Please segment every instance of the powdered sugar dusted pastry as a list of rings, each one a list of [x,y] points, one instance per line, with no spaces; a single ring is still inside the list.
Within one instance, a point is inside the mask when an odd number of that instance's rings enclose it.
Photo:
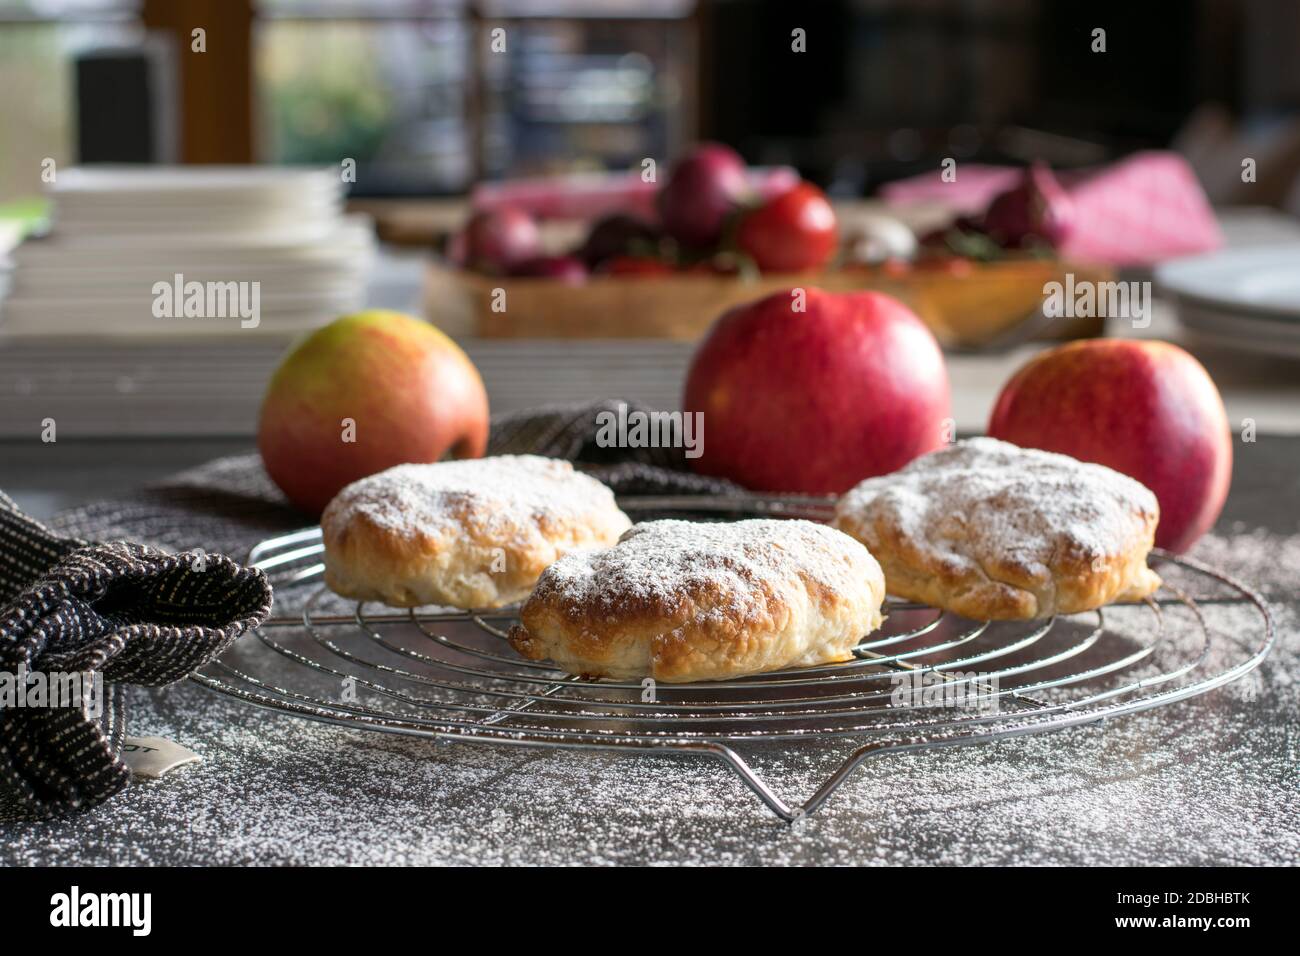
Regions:
[[[867,545],[883,566],[889,593],[980,619],[1025,619],[1089,610],[1117,600],[1138,600],[1158,589],[1161,580],[1146,566],[1160,512],[1155,495],[1140,483],[1108,468],[1057,454],[1019,447],[986,437],[963,441],[921,457],[896,473],[866,480],[840,498],[834,525]]]
[[[862,544],[829,527],[801,520],[750,520],[731,523],[700,523],[666,520],[638,524],[625,533],[613,548],[568,555],[545,571],[510,634],[511,645],[527,659],[549,659],[573,674],[628,679],[648,677],[667,682],[719,679],[795,666],[846,660],[863,637],[880,626],[885,583],[879,566]]]
[[[325,551],[325,582],[339,595],[364,600],[379,600],[394,606],[444,605],[466,608],[498,607],[525,598],[546,566],[571,550],[611,545],[631,523],[616,504],[612,491],[598,481],[575,471],[569,462],[534,456],[501,456],[490,458],[398,466],[348,485],[326,506],[321,522]]]

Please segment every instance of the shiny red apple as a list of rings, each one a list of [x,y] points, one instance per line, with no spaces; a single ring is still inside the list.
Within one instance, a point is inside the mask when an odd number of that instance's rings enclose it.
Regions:
[[[1036,355],[1005,384],[997,400],[987,430],[991,436],[1017,444],[1066,454],[1081,460],[1103,464],[1134,478],[1156,493],[1161,513],[1155,544],[1175,552],[1185,552],[1218,518],[1228,493],[1232,468],[1232,437],[1221,395],[1203,366],[1182,348],[1160,341],[1096,339],[1065,344]]]
[[[756,490],[821,494],[844,492],[863,479],[893,471],[950,439],[948,378],[941,351],[931,332],[905,305],[888,295],[872,292],[837,294],[813,288],[795,288],[731,310],[716,322],[694,355],[688,374],[683,405],[687,412],[703,412],[703,453],[691,461],[698,472],[730,479]]]
[[[799,272],[824,268],[836,254],[838,243],[838,225],[834,210],[824,193],[811,183],[801,182],[790,189],[773,197],[743,217],[736,234],[736,244],[739,250],[748,255],[763,273]]]
[[[296,507],[316,515],[344,485],[399,464],[433,462],[445,457],[470,458],[483,456],[488,436],[488,400],[481,378],[471,361],[453,341],[430,324],[399,313],[373,310],[341,318],[311,334],[291,351],[273,375],[261,408],[257,444],[268,474]]]

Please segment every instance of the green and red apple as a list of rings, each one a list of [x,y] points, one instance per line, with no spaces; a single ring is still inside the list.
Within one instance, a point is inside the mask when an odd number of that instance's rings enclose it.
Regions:
[[[262,405],[257,442],[267,472],[294,505],[315,515],[347,484],[399,464],[434,462],[446,456],[457,458],[481,457],[486,449],[489,419],[488,400],[480,375],[468,357],[451,339],[429,323],[393,311],[370,310],[343,317],[312,333],[292,350],[274,373]]]

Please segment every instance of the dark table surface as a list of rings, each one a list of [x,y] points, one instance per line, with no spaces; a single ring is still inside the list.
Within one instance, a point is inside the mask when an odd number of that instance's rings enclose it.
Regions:
[[[863,769],[814,816],[794,828],[782,825],[721,766],[695,759],[531,751],[393,738],[255,711],[188,682],[161,690],[134,692],[130,733],[168,736],[198,752],[203,760],[155,782],[139,782],[104,806],[60,820],[36,821],[14,806],[0,802],[0,863],[677,863],[1294,863],[1300,860],[1300,627],[1300,438],[1263,436],[1253,443],[1237,442],[1234,486],[1222,520],[1194,553],[1254,584],[1269,597],[1280,635],[1275,651],[1256,674],[1190,701],[1094,726],[996,744],[898,757]],[[0,442],[0,487],[38,516],[123,490],[217,456],[247,449],[247,441]],[[760,771],[786,799],[805,798],[853,746],[819,744],[791,749],[763,748],[750,753]],[[1248,614],[1220,626],[1255,627]]]

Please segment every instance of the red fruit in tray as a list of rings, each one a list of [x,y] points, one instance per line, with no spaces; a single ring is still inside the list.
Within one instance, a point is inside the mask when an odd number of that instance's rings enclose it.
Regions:
[[[579,285],[585,282],[588,274],[585,266],[581,260],[572,256],[540,256],[520,262],[511,272],[511,276],[553,279],[571,285]]]
[[[1069,235],[1074,223],[1074,202],[1046,164],[1034,163],[1017,186],[995,198],[985,213],[981,229],[1005,248],[1017,248],[1036,240],[1058,248]]]
[[[536,221],[526,212],[513,206],[474,213],[465,228],[463,243],[459,243],[466,266],[474,269],[495,274],[509,273],[521,263],[540,255],[540,234]]]
[[[648,256],[619,256],[605,262],[599,271],[604,275],[624,277],[648,277],[670,275],[674,273],[673,266],[657,258]]]
[[[1063,345],[1036,355],[1003,386],[988,425],[988,435],[1019,445],[1066,454],[1084,461],[1100,463],[1132,477],[1151,489],[1158,498],[1161,514],[1155,540],[1158,546],[1177,552],[1186,551],[1218,518],[1228,493],[1232,469],[1232,437],[1221,396],[1205,369],[1188,353],[1172,344],[1156,341],[1093,339]]]
[[[267,472],[294,505],[310,514],[317,515],[344,485],[398,464],[435,462],[446,456],[472,458],[484,455],[488,431],[488,401],[482,380],[472,362],[452,340],[430,324],[400,313],[372,310],[341,318],[312,333],[292,350],[273,375],[261,408],[257,443]]]
[[[754,490],[819,494],[844,492],[864,478],[895,471],[914,458],[943,445],[950,436],[948,379],[942,354],[932,334],[906,306],[886,294],[871,292],[837,294],[811,288],[784,291],[729,311],[716,322],[696,352],[688,372],[683,409],[704,414],[702,454],[692,462],[700,473],[728,478]]]
[[[661,220],[666,233],[690,249],[714,246],[721,238],[729,219],[744,200],[749,189],[745,163],[735,151],[723,145],[710,143],[698,146],[676,164],[657,198]]]
[[[656,249],[662,235],[657,227],[635,216],[624,214],[614,214],[600,219],[592,228],[578,254],[590,269],[595,269],[602,263],[617,256],[648,252]]]
[[[769,200],[742,218],[736,239],[738,248],[750,256],[762,272],[798,272],[822,268],[834,257],[838,242],[838,228],[834,210],[822,191],[810,183],[802,182],[791,189]]]

